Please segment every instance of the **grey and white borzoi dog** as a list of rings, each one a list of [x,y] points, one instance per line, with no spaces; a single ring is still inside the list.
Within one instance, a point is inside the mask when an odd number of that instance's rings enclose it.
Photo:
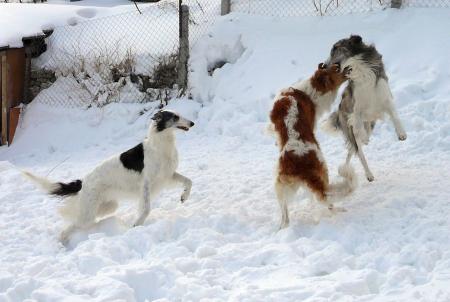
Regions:
[[[338,111],[331,114],[324,124],[324,128],[331,130],[340,130],[343,134],[345,140],[347,144],[348,153],[346,163],[348,164],[355,152],[364,168],[366,176],[369,181],[373,181],[374,177],[368,166],[367,161],[362,150],[362,144],[368,144],[370,136],[377,120],[382,119],[387,112],[394,125],[399,140],[405,140],[407,135],[397,114],[394,105],[393,97],[390,89],[381,56],[373,45],[368,45],[363,42],[361,37],[356,35],[352,35],[348,38],[342,39],[336,42],[333,46],[326,64],[340,64],[342,69],[347,67],[352,69],[352,72],[348,75],[349,83],[343,93],[341,102]]]
[[[60,211],[63,217],[70,221],[70,225],[61,233],[61,241],[66,244],[71,233],[78,229],[85,229],[94,225],[97,219],[112,213],[117,209],[119,201],[123,199],[139,200],[138,217],[133,226],[142,225],[150,212],[150,201],[165,188],[173,184],[182,184],[184,188],[181,198],[181,203],[189,198],[192,183],[190,179],[176,172],[178,164],[178,155],[176,147],[174,129],[180,129],[186,131],[195,124],[191,121],[186,119],[171,111],[164,110],[158,112],[153,116],[147,137],[144,141],[133,148],[119,155],[114,156],[103,162],[81,180],[77,180],[69,183],[53,183],[46,179],[34,175],[28,172],[23,173],[50,194],[62,196],[67,196],[64,206]]]

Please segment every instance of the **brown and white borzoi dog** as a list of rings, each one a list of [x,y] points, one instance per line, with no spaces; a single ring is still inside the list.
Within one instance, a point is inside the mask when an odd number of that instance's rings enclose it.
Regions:
[[[346,81],[346,76],[352,69],[348,67],[345,71],[341,72],[338,64],[325,68],[323,64],[319,64],[319,68],[311,78],[297,83],[291,87],[283,90],[277,95],[270,117],[272,123],[271,128],[276,134],[280,151],[280,156],[278,162],[275,186],[278,201],[280,205],[282,217],[280,228],[289,226],[288,202],[294,198],[299,187],[307,187],[316,199],[324,203],[331,211],[333,207],[329,197],[333,196],[342,197],[353,191],[356,185],[353,169],[349,166],[339,167],[339,174],[345,179],[341,182],[336,184],[329,184],[327,167],[314,133],[317,121],[322,114],[329,109],[336,97],[338,89],[342,83]]]

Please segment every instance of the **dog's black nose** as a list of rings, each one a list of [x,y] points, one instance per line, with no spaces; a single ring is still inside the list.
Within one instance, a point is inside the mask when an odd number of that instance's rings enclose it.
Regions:
[[[195,125],[194,122],[191,121],[190,124],[191,127]]]

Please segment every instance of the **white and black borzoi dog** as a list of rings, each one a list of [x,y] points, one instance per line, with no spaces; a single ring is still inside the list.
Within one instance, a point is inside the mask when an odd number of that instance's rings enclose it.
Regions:
[[[139,200],[138,217],[133,226],[142,225],[149,214],[151,200],[163,189],[173,184],[181,184],[185,187],[181,197],[181,203],[188,199],[192,183],[190,179],[176,172],[178,164],[178,156],[176,147],[174,130],[179,129],[187,131],[195,124],[172,111],[162,110],[153,115],[147,138],[144,141],[133,148],[119,155],[114,156],[103,162],[81,180],[76,180],[69,183],[54,183],[25,171],[24,174],[50,194],[67,197],[61,211],[62,216],[69,220],[70,224],[61,234],[61,242],[66,243],[71,233],[76,230],[89,228],[96,223],[97,219],[114,212],[118,206],[119,201],[125,199]]]
[[[361,37],[356,35],[352,35],[348,38],[339,40],[333,46],[329,57],[326,64],[340,64],[343,70],[346,66],[351,66],[352,72],[348,75],[349,79],[349,83],[343,93],[341,102],[338,111],[331,114],[324,124],[324,128],[331,130],[340,130],[343,134],[345,140],[347,144],[348,153],[346,163],[349,163],[352,157],[356,152],[360,161],[364,168],[366,176],[369,181],[373,181],[374,177],[368,166],[367,162],[362,149],[362,144],[368,144],[370,136],[377,120],[382,119],[387,112],[394,125],[399,140],[405,140],[407,136],[394,106],[393,97],[390,89],[381,56],[373,45],[368,45],[363,42]]]
[[[346,81],[346,72],[351,72],[349,67],[343,73],[337,65],[325,68],[319,64],[319,68],[311,78],[297,83],[279,93],[276,97],[270,116],[271,124],[268,128],[276,134],[280,152],[275,183],[275,189],[281,210],[282,218],[280,228],[288,227],[289,221],[288,204],[295,196],[300,187],[308,190],[319,201],[327,205],[330,210],[334,209],[330,197],[342,197],[352,192],[356,185],[353,169],[349,165],[340,167],[339,174],[345,179],[341,182],[336,184],[329,183],[327,166],[315,136],[316,122],[325,111],[329,110],[336,97],[339,86]]]

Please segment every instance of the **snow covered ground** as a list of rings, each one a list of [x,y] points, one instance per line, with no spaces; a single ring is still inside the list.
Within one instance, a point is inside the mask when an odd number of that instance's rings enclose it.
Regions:
[[[48,197],[22,178],[19,169],[26,169],[56,180],[69,180],[81,177],[106,157],[133,146],[144,138],[153,108],[151,104],[114,104],[91,110],[52,108],[36,102],[27,107],[12,147],[0,149],[0,301],[415,301],[450,302],[450,151],[450,70],[449,9],[406,9],[398,11],[388,9],[376,13],[337,17],[276,19],[235,14],[224,17],[194,48],[191,57],[191,83],[193,100],[174,100],[169,106],[195,120],[196,126],[189,132],[179,134],[180,171],[193,179],[192,197],[183,205],[178,204],[180,189],[166,192],[152,204],[153,210],[143,227],[129,228],[136,210],[132,204],[121,207],[117,216],[106,219],[89,232],[76,234],[67,250],[56,240],[64,223],[55,211],[62,201]],[[327,56],[332,43],[352,33],[361,34],[366,41],[374,42],[383,56],[400,116],[408,133],[407,142],[397,142],[392,125],[386,121],[377,125],[366,154],[376,179],[373,183],[366,182],[359,161],[353,163],[360,177],[360,185],[355,194],[341,203],[348,211],[331,216],[319,206],[300,198],[291,205],[291,227],[278,232],[279,210],[272,187],[273,169],[277,154],[273,139],[264,133],[273,96],[280,89],[299,79],[308,77]],[[318,136],[333,179],[346,154],[341,138],[328,136],[320,132]],[[229,62],[209,76],[207,71],[221,61]]]

